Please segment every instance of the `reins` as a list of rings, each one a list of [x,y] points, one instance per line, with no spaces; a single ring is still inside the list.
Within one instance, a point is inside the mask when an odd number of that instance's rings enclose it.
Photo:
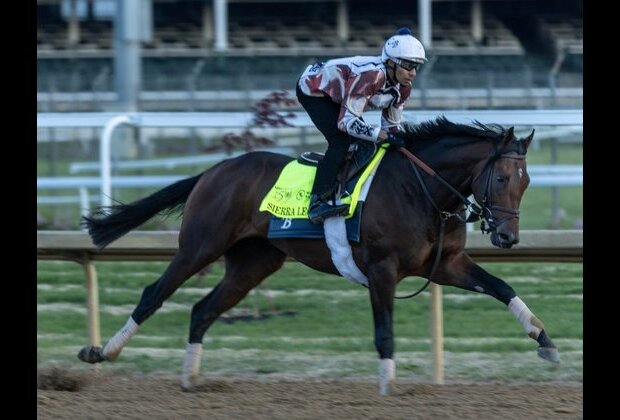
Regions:
[[[438,212],[440,216],[439,238],[437,244],[437,249],[432,268],[427,281],[419,290],[411,294],[403,296],[395,296],[395,299],[408,299],[416,296],[426,289],[432,280],[439,263],[443,246],[444,233],[446,220],[454,214],[442,211],[436,204],[422,179],[421,175],[417,166],[419,166],[428,174],[432,176],[438,176],[438,179],[442,180],[448,187],[462,197],[465,198],[442,178],[431,168],[403,147],[402,146],[399,150],[409,158],[415,174],[426,196],[434,207]]]
[[[461,223],[468,223],[483,219],[481,227],[482,233],[488,233],[497,228],[497,226],[508,219],[502,219],[498,225],[492,218],[491,208],[509,214],[517,218],[519,214],[518,210],[511,209],[498,206],[486,206],[487,197],[490,187],[490,181],[493,170],[489,171],[485,191],[483,209],[471,201],[458,191],[436,172],[404,147],[400,147],[398,150],[408,158],[423,191],[428,200],[437,211],[440,219],[439,236],[437,243],[437,249],[434,261],[427,282],[418,291],[408,295],[402,296],[395,296],[396,299],[406,299],[416,296],[426,289],[432,280],[437,268],[442,254],[445,225],[446,221],[451,217],[456,217]],[[421,176],[418,166],[425,172],[439,181],[463,202],[465,209],[469,209],[470,215],[465,219],[459,214],[441,210],[432,197]],[[524,159],[526,156],[516,155],[498,154],[489,160],[489,164],[498,158],[507,158]],[[489,223],[489,227],[485,228],[484,224],[485,220]]]
[[[460,216],[454,213],[444,212],[440,210],[432,198],[425,185],[419,172],[417,165],[429,175],[435,178],[450,190],[454,194],[461,199],[461,201],[465,204],[466,208],[470,210],[471,214],[478,216],[482,215],[482,209],[459,192],[435,171],[414,155],[408,150],[403,147],[398,150],[402,153],[412,162],[412,166],[425,194],[437,211],[441,213],[445,213],[450,217],[454,216],[460,219]],[[466,221],[462,220],[461,221],[466,222],[477,221],[478,219],[471,221],[469,217]]]

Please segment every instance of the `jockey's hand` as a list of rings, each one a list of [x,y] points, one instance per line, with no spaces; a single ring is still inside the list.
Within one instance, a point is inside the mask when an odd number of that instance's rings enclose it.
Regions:
[[[393,146],[398,147],[404,147],[405,143],[403,138],[397,134],[391,132],[387,132],[387,137],[385,141],[386,142]]]

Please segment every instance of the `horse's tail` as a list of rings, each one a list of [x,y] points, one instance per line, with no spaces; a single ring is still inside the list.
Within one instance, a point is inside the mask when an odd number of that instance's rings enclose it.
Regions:
[[[128,232],[142,224],[164,210],[168,210],[163,214],[168,215],[182,208],[202,174],[181,180],[162,189],[146,197],[129,204],[121,204],[100,208],[94,213],[89,216],[83,216],[83,223],[87,228],[90,236],[94,244],[101,249]]]

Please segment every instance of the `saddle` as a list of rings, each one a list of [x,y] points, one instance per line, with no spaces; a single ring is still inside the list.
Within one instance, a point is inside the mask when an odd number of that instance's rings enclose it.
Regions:
[[[264,197],[259,207],[259,211],[265,211],[270,213],[275,217],[286,219],[303,219],[309,223],[307,212],[310,200],[311,190],[316,173],[316,165],[324,155],[315,153],[306,153],[301,157],[291,161],[283,168],[274,184]],[[377,168],[385,154],[387,148],[383,146],[379,147],[372,143],[364,141],[350,149],[350,155],[339,177],[346,182],[342,186],[338,180],[332,193],[344,203],[350,204],[349,214],[346,218],[352,217],[359,203],[364,201],[368,190],[365,185],[370,186],[371,176]]]
[[[377,146],[374,142],[363,140],[358,140],[351,144],[345,156],[345,161],[338,173],[337,180],[341,186],[340,190],[349,181],[357,176],[360,171],[366,166],[375,154],[377,150]],[[324,153],[312,152],[303,152],[297,159],[299,163],[311,166],[317,166],[319,161],[324,158]]]

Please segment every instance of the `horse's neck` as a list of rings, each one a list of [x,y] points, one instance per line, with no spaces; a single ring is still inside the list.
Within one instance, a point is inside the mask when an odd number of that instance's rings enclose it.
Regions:
[[[417,156],[462,195],[466,197],[472,194],[471,185],[474,170],[481,162],[486,160],[492,146],[486,143],[472,145],[472,147],[462,146],[453,151],[447,150],[438,151],[431,148],[419,152]],[[453,211],[461,205],[462,200],[440,181],[437,176],[432,177],[421,172],[424,181],[433,199],[441,210]],[[416,188],[423,192],[415,175],[413,181]]]

